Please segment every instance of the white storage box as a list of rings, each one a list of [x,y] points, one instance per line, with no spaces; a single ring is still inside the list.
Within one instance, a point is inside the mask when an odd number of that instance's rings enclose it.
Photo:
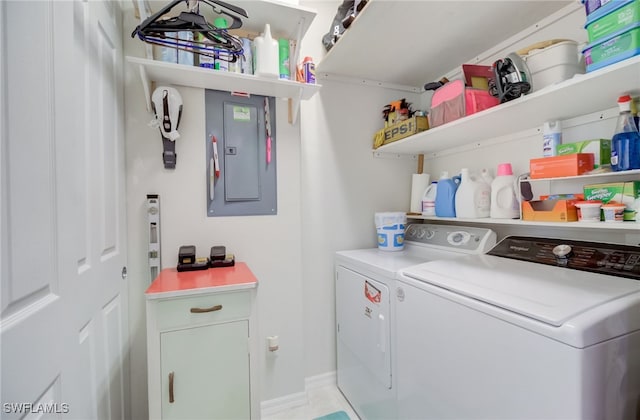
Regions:
[[[578,44],[574,41],[566,40],[548,46],[544,48],[530,50],[527,54],[523,56],[531,74],[533,91],[541,90],[545,87],[571,78],[576,74],[583,74],[585,71],[584,64],[578,49]]]

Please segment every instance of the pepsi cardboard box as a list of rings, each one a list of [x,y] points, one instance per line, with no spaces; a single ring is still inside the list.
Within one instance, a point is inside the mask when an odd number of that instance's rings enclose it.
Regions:
[[[415,116],[406,120],[398,122],[378,131],[374,136],[374,149],[386,144],[388,144],[407,137],[422,131],[429,129],[428,117],[423,116]]]
[[[590,153],[594,154],[594,168],[598,168],[604,165],[610,165],[611,149],[611,139],[595,139],[591,140],[576,142],[556,145],[556,155],[565,155],[581,153]]]

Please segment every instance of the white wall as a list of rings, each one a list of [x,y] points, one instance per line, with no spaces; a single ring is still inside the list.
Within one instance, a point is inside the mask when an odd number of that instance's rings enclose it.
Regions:
[[[145,201],[148,193],[160,194],[161,208],[161,239],[163,267],[174,267],[177,262],[177,252],[180,245],[195,244],[199,255],[207,256],[210,246],[222,244],[241,261],[246,262],[259,280],[258,297],[260,384],[263,400],[304,390],[304,364],[301,257],[300,141],[299,126],[287,124],[287,105],[285,101],[277,101],[276,141],[277,145],[278,214],[274,216],[256,216],[209,218],[206,214],[205,135],[204,90],[177,86],[184,102],[183,118],[179,130],[181,137],[176,143],[177,165],[175,170],[163,169],[160,132],[147,126],[152,116],[146,111],[142,88],[137,72],[127,66],[125,84],[128,193],[130,308],[132,343],[131,355],[132,361],[133,418],[147,418],[145,315],[143,294],[150,281],[146,256],[147,240]],[[128,37],[136,22],[130,14],[125,14],[125,55],[142,56],[144,44]],[[267,354],[266,339],[268,335],[280,335],[280,349],[276,357]]]
[[[185,103],[177,149],[177,167],[173,172],[162,168],[160,133],[146,126],[152,116],[146,112],[142,90],[137,73],[126,68],[128,202],[131,300],[133,417],[146,417],[146,361],[144,291],[148,285],[145,197],[150,193],[160,194],[163,267],[174,267],[179,245],[193,244],[204,253],[213,244],[224,244],[241,261],[246,261],[259,279],[258,293],[260,342],[270,335],[280,336],[280,349],[277,354],[268,353],[265,346],[260,348],[261,400],[269,400],[303,392],[305,377],[335,371],[333,253],[339,249],[375,246],[373,215],[375,211],[403,210],[408,206],[410,178],[417,162],[410,160],[374,159],[371,151],[373,132],[382,127],[381,110],[384,105],[402,96],[413,102],[419,99],[391,91],[327,82],[320,93],[302,105],[300,118],[305,133],[300,136],[300,126],[286,123],[286,101],[277,101],[278,176],[278,216],[207,218],[205,211],[205,191],[204,160],[205,147],[203,90],[178,87]],[[324,52],[320,39],[327,30],[339,3],[321,1],[302,4],[317,10],[318,14],[303,43],[302,56],[312,55],[317,63]],[[144,45],[128,36],[136,20],[125,14],[125,55],[142,56]]]
[[[376,247],[374,216],[375,211],[406,211],[409,205],[411,174],[416,171],[417,161],[408,159],[386,159],[374,158],[372,153],[373,133],[383,127],[382,110],[390,101],[405,97],[410,102],[418,103],[417,95],[366,86],[321,80],[323,86],[318,95],[303,104],[301,116],[302,150],[301,162],[302,172],[302,261],[305,337],[305,376],[310,377],[335,370],[335,320],[333,258],[335,250]],[[316,1],[299,4],[318,10],[318,14],[304,41],[303,50],[306,55],[312,55],[317,62],[325,52],[320,40],[328,30],[340,2]]]

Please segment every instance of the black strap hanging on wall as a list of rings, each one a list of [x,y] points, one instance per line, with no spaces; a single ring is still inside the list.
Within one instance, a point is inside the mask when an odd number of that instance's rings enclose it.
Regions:
[[[175,169],[177,159],[177,155],[175,151],[175,142],[180,136],[177,130],[181,119],[183,103],[181,96],[175,88],[163,86],[160,86],[153,91],[151,104],[156,117],[153,123],[158,125],[160,130],[163,146],[163,160],[165,169]]]
[[[163,148],[163,160],[165,169],[175,169],[177,157],[177,155],[175,152],[175,141],[172,141],[162,136]]]

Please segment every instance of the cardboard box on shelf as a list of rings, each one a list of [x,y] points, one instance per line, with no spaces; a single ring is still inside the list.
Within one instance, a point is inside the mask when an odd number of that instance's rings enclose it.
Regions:
[[[611,139],[594,139],[592,140],[586,140],[578,142],[559,144],[556,148],[557,155],[565,155],[581,153],[594,153],[594,168],[596,168],[610,164],[611,150]]]
[[[546,200],[522,201],[522,220],[531,221],[562,222],[578,221],[577,210],[575,203],[580,200],[556,199]]]
[[[422,116],[415,116],[406,120],[398,122],[376,132],[374,136],[374,149],[386,144],[388,144],[426,130],[429,129],[428,117]]]
[[[629,181],[625,182],[606,183],[585,185],[583,188],[585,200],[600,200],[605,204],[613,201],[625,204],[626,209],[631,211],[625,212],[625,220],[635,220],[637,216],[632,212],[640,210],[640,181]]]
[[[539,158],[530,160],[530,177],[533,179],[563,177],[581,175],[594,169],[594,155],[591,153],[579,153],[574,154]]]

